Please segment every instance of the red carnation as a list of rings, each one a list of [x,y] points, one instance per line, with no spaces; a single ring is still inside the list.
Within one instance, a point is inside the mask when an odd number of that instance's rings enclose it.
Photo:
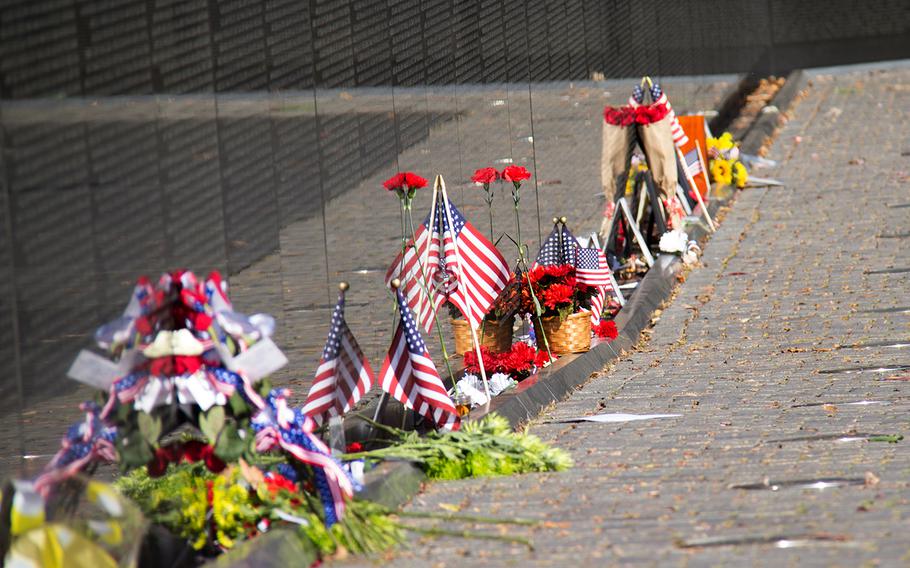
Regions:
[[[543,293],[543,303],[549,308],[554,309],[558,309],[560,305],[571,303],[575,291],[574,287],[564,284],[555,283],[548,287]]]
[[[618,330],[613,320],[601,320],[599,324],[594,327],[594,332],[598,337],[607,339],[608,341],[612,341],[618,337]]]
[[[474,183],[488,186],[499,179],[499,173],[495,168],[489,167],[476,169],[471,179]]]
[[[504,364],[506,368],[506,372],[513,373],[522,373],[530,370],[534,364],[536,353],[534,348],[523,342],[517,342],[512,347],[504,359]]]
[[[488,348],[482,345],[480,349],[482,355],[484,368],[487,370],[491,370],[496,371],[500,363],[496,354],[490,352]],[[477,359],[476,351],[473,350],[465,352],[464,359],[465,370],[471,373],[476,373],[480,371],[480,366]]]
[[[291,493],[297,493],[297,487],[294,482],[279,473],[269,473],[265,478],[265,482],[268,489],[273,496],[283,489]]]
[[[537,352],[534,362],[535,366],[539,368],[542,368],[549,363],[556,360],[557,356],[553,354],[552,359],[545,349]]]
[[[174,361],[173,368],[176,375],[191,375],[200,369],[202,365],[202,358],[199,356],[174,356],[173,361]]]
[[[404,175],[406,184],[408,188],[413,189],[424,188],[427,184],[427,180],[411,172],[406,172]]]
[[[504,169],[501,175],[502,179],[514,183],[512,184],[520,185],[521,181],[528,179],[532,176],[525,167],[521,166],[511,165]]]
[[[401,191],[421,188],[427,186],[427,180],[411,172],[405,172],[394,175],[384,182],[383,185],[388,191]]]

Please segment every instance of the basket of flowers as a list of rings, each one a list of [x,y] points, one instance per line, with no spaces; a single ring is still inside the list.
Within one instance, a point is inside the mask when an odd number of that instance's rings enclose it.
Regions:
[[[517,280],[513,279],[500,294],[486,315],[482,324],[478,330],[478,335],[481,345],[493,353],[501,353],[508,352],[512,345],[514,316],[518,309],[520,301],[521,291]],[[468,322],[454,305],[450,304],[451,323],[455,340],[455,353],[460,355],[473,351],[473,342],[471,330]]]
[[[536,337],[540,346],[540,337],[545,337],[551,353],[576,353],[589,351],[591,342],[591,326],[590,301],[596,292],[595,288],[577,281],[574,267],[570,265],[558,265],[556,266],[539,266],[531,270],[528,278],[534,292],[533,297],[526,285],[522,291],[522,309],[527,313],[535,314],[538,304],[541,311],[539,318],[533,318]]]

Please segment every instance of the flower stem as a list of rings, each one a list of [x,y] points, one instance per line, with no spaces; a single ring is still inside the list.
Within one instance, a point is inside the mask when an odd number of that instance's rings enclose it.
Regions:
[[[539,303],[534,292],[524,252],[524,245],[521,238],[520,217],[519,211],[520,195],[520,185],[513,186],[512,193],[516,218],[519,254],[519,266],[525,273],[528,283],[529,291],[532,297],[535,308],[535,314],[537,318],[546,351],[551,362],[552,356],[547,338],[543,331],[541,316],[537,308]]]

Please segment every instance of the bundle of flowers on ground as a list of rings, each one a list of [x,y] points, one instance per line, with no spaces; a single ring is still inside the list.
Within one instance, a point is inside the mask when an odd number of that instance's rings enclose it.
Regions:
[[[713,179],[717,184],[734,185],[738,188],[744,188],[748,180],[748,172],[740,157],[740,150],[729,131],[717,138],[707,137],[707,145],[709,157],[709,168]]]
[[[486,416],[479,420],[466,422],[459,432],[432,432],[422,438],[415,433],[375,423],[363,417],[375,427],[388,433],[395,442],[391,445],[383,448],[346,454],[344,459],[365,459],[369,461],[395,459],[416,462],[431,479],[458,479],[470,477],[507,475],[522,473],[565,470],[573,465],[571,457],[563,450],[549,446],[534,435],[514,432],[506,419],[494,413]]]

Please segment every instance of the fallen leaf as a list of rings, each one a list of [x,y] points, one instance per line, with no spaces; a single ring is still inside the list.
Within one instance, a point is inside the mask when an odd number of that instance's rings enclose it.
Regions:
[[[828,404],[821,405],[823,409],[830,414],[836,414],[838,410],[836,405],[828,403]]]
[[[865,485],[870,487],[878,485],[881,479],[871,471],[867,471],[865,474]]]

